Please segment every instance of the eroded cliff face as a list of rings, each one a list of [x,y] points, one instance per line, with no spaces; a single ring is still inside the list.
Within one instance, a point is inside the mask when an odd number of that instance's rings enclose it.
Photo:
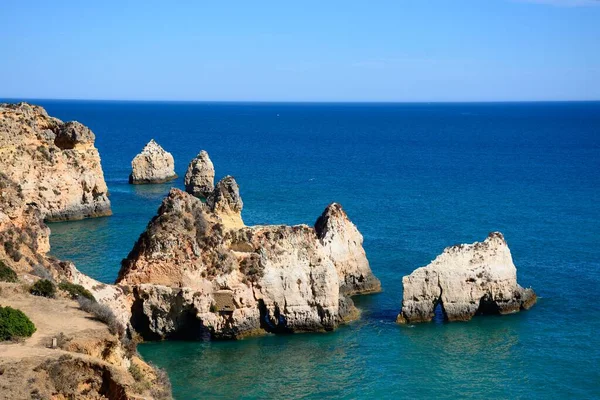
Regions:
[[[50,231],[43,221],[42,213],[37,206],[26,204],[22,189],[5,175],[0,172],[0,260],[9,265],[17,271],[29,271],[33,265],[47,266],[54,261],[45,257],[50,248],[49,237]]]
[[[334,262],[340,281],[340,289],[342,293],[349,295],[361,293],[377,292],[382,289],[379,280],[373,275],[363,247],[363,238],[357,228],[349,219],[340,204],[332,203],[315,222],[315,232],[329,258]]]
[[[338,204],[331,204],[324,212],[317,229],[306,225],[290,226],[245,226],[241,218],[242,202],[235,179],[228,176],[220,181],[205,202],[175,188],[171,191],[123,264],[116,284],[133,287],[132,326],[146,337],[161,338],[186,334],[199,338],[235,338],[266,332],[287,332],[332,330],[345,321],[356,318],[357,311],[347,294],[365,293],[379,290],[380,284],[370,270],[362,245],[362,237]]]
[[[21,194],[27,204],[35,204],[45,219],[50,221],[78,219],[110,215],[111,213],[108,191],[101,166],[99,153],[94,146],[95,137],[91,130],[78,122],[63,122],[56,118],[50,117],[43,108],[25,103],[17,104],[0,104],[0,171],[20,188]]]
[[[132,169],[129,179],[129,183],[136,184],[140,184],[163,183],[177,178],[174,168],[174,159],[171,153],[167,152],[157,143],[152,138],[145,146],[139,154],[135,156],[131,163]]]
[[[409,275],[403,278],[403,299],[401,312],[396,320],[400,323],[410,323],[431,321],[434,317],[435,308],[439,303],[445,316],[449,321],[467,321],[477,314],[507,314],[532,307],[536,300],[536,296],[532,289],[524,289],[517,282],[516,269],[508,246],[502,234],[494,231],[484,241],[449,247],[427,266],[419,268]]]

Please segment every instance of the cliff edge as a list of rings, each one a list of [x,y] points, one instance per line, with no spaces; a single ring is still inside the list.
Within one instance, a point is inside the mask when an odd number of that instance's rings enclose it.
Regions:
[[[107,187],[105,182],[98,151],[94,145],[95,137],[91,130],[78,122],[64,122],[48,115],[42,107],[26,103],[10,104],[0,104],[0,172],[17,185],[26,204],[35,204],[47,221],[72,220],[110,215],[111,211]]]

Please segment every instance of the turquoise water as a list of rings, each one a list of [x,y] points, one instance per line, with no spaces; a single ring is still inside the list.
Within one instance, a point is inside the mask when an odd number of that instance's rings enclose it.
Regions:
[[[177,174],[183,176],[188,161],[202,149],[209,151],[218,176],[235,175],[245,204],[243,215],[247,223],[312,223],[330,201],[340,202],[364,235],[364,245],[375,274],[381,279],[384,293],[354,299],[362,312],[362,319],[332,333],[271,336],[232,342],[197,343],[193,342],[148,343],[139,347],[144,357],[168,370],[177,399],[230,398],[600,398],[600,314],[597,298],[600,286],[600,103],[444,104],[315,104],[145,103],[40,101],[53,116],[81,121],[95,131],[114,210],[113,217],[51,225],[53,254],[76,262],[81,270],[105,282],[114,281],[120,264],[172,185],[136,186],[127,185],[131,159],[151,137],[175,155]],[[394,324],[402,296],[401,277],[427,263],[449,245],[483,239],[493,230],[502,231],[511,247],[521,285],[534,287],[541,299],[531,311],[504,317],[479,317],[468,323],[432,323],[409,327]],[[171,184],[183,187],[181,178]]]

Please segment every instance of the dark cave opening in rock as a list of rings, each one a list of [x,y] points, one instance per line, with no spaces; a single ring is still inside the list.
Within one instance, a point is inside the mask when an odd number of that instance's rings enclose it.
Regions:
[[[180,317],[176,320],[178,326],[176,330],[168,336],[168,339],[174,340],[210,341],[211,337],[211,332],[197,316],[196,309],[191,308],[181,313]]]
[[[149,341],[159,340],[162,338],[150,329],[151,322],[148,316],[144,313],[143,306],[143,300],[136,297],[136,298],[132,306],[132,316],[130,322],[133,328],[137,333],[141,335],[143,339]]]
[[[434,307],[434,315],[432,321],[436,323],[443,323],[447,321],[448,320],[447,315],[442,302],[440,298],[436,303]]]
[[[499,307],[495,301],[490,298],[492,297],[487,294],[480,299],[479,306],[477,310],[476,315],[499,315],[500,313]]]
[[[293,330],[288,327],[286,318],[282,315],[278,306],[276,304],[275,309],[273,314],[274,318],[272,318],[262,298],[258,303],[260,314],[260,324],[261,328],[270,333],[279,333],[277,334],[293,333]]]

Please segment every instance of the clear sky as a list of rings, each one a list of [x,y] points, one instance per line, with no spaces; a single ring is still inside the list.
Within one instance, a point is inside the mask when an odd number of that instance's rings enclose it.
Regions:
[[[600,0],[499,0],[243,1],[38,1],[0,1],[0,97],[23,98],[273,101],[495,101],[518,100],[600,100]]]

